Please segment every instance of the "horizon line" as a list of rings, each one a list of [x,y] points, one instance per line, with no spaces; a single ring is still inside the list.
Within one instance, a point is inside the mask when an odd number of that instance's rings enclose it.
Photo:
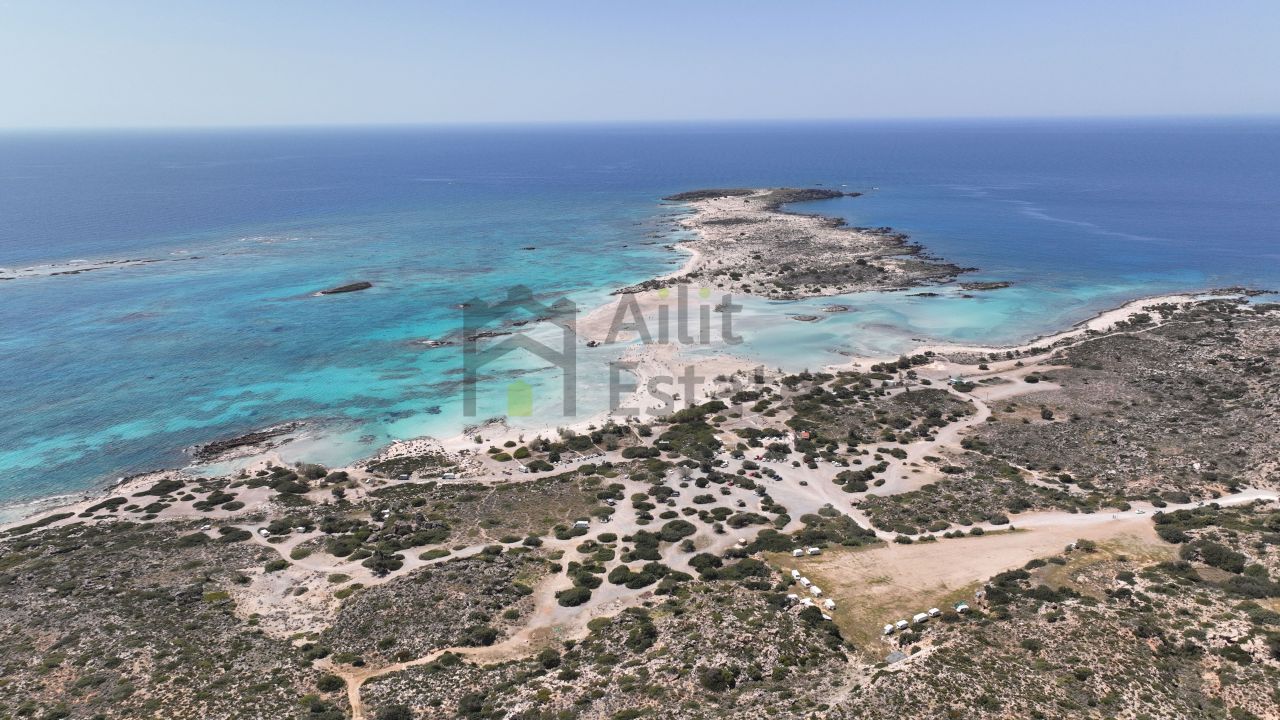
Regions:
[[[194,131],[312,130],[437,128],[442,129],[597,127],[631,127],[810,124],[943,123],[1014,122],[1234,121],[1257,121],[1280,120],[1280,112],[1238,114],[1188,114],[1064,115],[999,115],[838,117],[820,118],[703,118],[630,120],[616,119],[590,120],[493,120],[415,121],[309,123],[305,122],[256,123],[214,125],[100,125],[0,126],[0,133],[72,133],[77,132]]]

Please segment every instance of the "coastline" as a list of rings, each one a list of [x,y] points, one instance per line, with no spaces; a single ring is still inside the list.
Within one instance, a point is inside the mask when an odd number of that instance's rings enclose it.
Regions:
[[[415,579],[449,573],[450,582],[496,562],[557,562],[529,578],[516,611],[482,645],[431,633],[447,616],[405,624],[405,648],[315,659],[315,667],[334,676],[333,697],[361,719],[385,702],[386,682],[412,682],[412,669],[452,652],[482,672],[486,663],[524,660],[563,641],[583,642],[597,621],[652,602],[656,578],[631,579],[661,565],[673,583],[713,583],[725,579],[701,572],[706,557],[738,558],[797,591],[778,614],[802,612],[803,588],[823,586],[832,631],[860,640],[848,667],[872,668],[907,635],[880,634],[881,623],[964,596],[981,582],[1066,547],[1168,550],[1153,517],[1159,513],[1240,507],[1257,515],[1277,501],[1273,427],[1253,420],[1274,415],[1274,396],[1263,378],[1241,391],[1270,405],[1248,403],[1204,430],[1207,438],[1237,426],[1254,428],[1242,441],[1253,457],[1203,443],[1146,461],[1126,455],[1128,432],[1158,438],[1165,420],[1146,403],[1125,404],[1118,424],[1102,401],[1149,387],[1150,377],[1171,370],[1190,384],[1220,360],[1218,320],[1239,321],[1241,362],[1267,351],[1280,336],[1280,305],[1250,307],[1246,297],[1196,303],[1193,295],[1167,295],[1127,302],[1060,332],[1054,350],[993,360],[914,356],[853,373],[770,373],[736,388],[727,374],[742,372],[751,359],[721,352],[707,356],[674,341],[625,347],[639,377],[697,365],[705,375],[721,372],[674,416],[638,411],[653,422],[605,425],[538,441],[504,423],[479,425],[443,442],[424,437],[389,445],[375,457],[340,468],[284,463],[276,452],[266,452],[238,472],[195,478],[186,469],[136,475],[111,488],[110,497],[82,500],[21,526],[3,524],[0,537],[14,545],[93,555],[94,564],[132,576],[134,555],[84,538],[142,537],[177,567],[188,557],[227,545],[219,579],[199,596],[288,652],[309,651],[315,638],[348,643],[352,615],[387,597],[414,598]],[[1139,367],[1059,361],[1076,335],[1093,358],[1115,358],[1117,342]],[[601,545],[657,537],[644,558],[595,555]],[[1186,473],[1191,457],[1216,470],[1223,461],[1248,473]],[[574,571],[594,556],[601,562],[591,589]],[[1025,428],[1050,434],[1036,447],[1002,444],[1024,436]],[[1129,326],[1119,323],[1166,300],[1184,300]],[[848,534],[825,536],[823,517],[841,517]],[[28,599],[44,597],[52,580],[27,582]],[[106,616],[102,604],[75,605],[92,622]],[[1096,439],[1089,443],[1059,443],[1058,430]],[[726,585],[693,585],[692,596],[709,596]],[[1196,332],[1183,362],[1167,359]],[[1061,475],[1045,458],[1067,462],[1074,475]],[[369,646],[368,633],[359,629],[351,647]],[[859,429],[870,412],[875,434]],[[883,598],[881,583],[898,589]]]
[[[697,236],[669,244],[666,248],[689,255],[679,268],[635,286],[614,291],[611,299],[587,312],[576,326],[579,342],[607,342],[608,333],[624,299],[633,299],[646,322],[665,309],[670,310],[675,299],[650,291],[636,291],[641,286],[654,290],[696,275],[708,264],[707,227],[696,214],[679,218],[681,227]],[[658,342],[625,349],[619,359],[637,364],[633,371],[637,388],[622,405],[642,409],[633,416],[643,421],[658,417],[658,399],[645,386],[657,376],[678,377],[686,368],[695,367],[704,375],[727,376],[744,373],[760,365],[751,358],[726,352],[691,358],[679,342]],[[109,495],[132,489],[172,473],[192,474],[203,468],[237,459],[245,460],[249,468],[280,461],[273,447],[238,447],[238,455],[210,458],[210,462],[146,471],[80,492],[0,504],[1,530],[62,512],[83,509]],[[488,421],[443,438],[426,436],[392,442],[342,467],[356,471],[378,458],[394,457],[430,445],[449,453],[468,455],[477,449],[476,436],[483,434],[486,444],[496,444],[526,436],[554,436],[562,427],[577,432],[621,418],[606,410],[568,424],[549,423],[523,427]],[[1156,295],[1138,298],[1099,312],[1065,329],[1046,333],[1018,345],[969,345],[949,343],[926,343],[913,348],[910,353],[958,354],[1011,353],[1021,354],[1107,329],[1155,304],[1187,302],[1227,296],[1206,291]],[[825,216],[787,212],[784,203],[768,199],[777,189],[754,189],[742,192],[767,206],[765,212],[796,218],[797,222],[814,223],[841,233],[858,232]],[[712,220],[724,218],[724,200],[744,197],[740,194],[716,194],[686,202],[717,203],[708,217]],[[847,362],[827,366],[834,369],[864,367],[895,358],[887,356],[851,356]],[[958,369],[976,366],[978,362],[946,362]],[[231,438],[212,441],[206,447],[242,439]],[[896,245],[874,247],[873,252],[892,250]],[[634,333],[619,333],[619,340],[634,339]],[[819,292],[804,297],[822,297],[835,293]],[[835,191],[825,197],[844,196]],[[920,284],[933,281],[926,276]],[[803,201],[822,198],[800,197]]]
[[[1210,290],[1190,291],[1168,294],[1155,294],[1136,298],[1125,302],[1119,306],[1097,312],[1092,316],[1073,324],[1067,329],[1042,334],[1022,343],[1011,345],[968,345],[956,343],[925,344],[914,348],[912,352],[957,353],[981,353],[1002,352],[1025,353],[1037,348],[1047,348],[1066,340],[1087,336],[1091,332],[1104,332],[1118,322],[1127,321],[1134,315],[1153,305],[1189,302],[1239,296]]]
[[[502,421],[485,421],[444,438],[426,436],[393,442],[339,469],[358,472],[371,461],[402,456],[427,449],[436,449],[453,454],[477,449],[475,437],[482,433],[487,444],[500,444],[518,437],[555,436],[560,427],[579,432],[612,419],[615,414],[605,411],[567,425],[551,423],[530,428],[511,426]],[[70,493],[0,505],[1,532],[60,513],[78,513],[110,496],[137,492],[165,478],[174,476],[193,477],[193,471],[205,466],[192,464],[182,467],[150,470],[101,484],[84,492]],[[939,344],[918,346],[913,352],[985,353],[1028,350],[1046,344],[1081,336],[1088,330],[1100,330],[1131,317],[1150,305],[1168,302],[1188,302],[1222,295],[1199,296],[1195,292],[1139,298],[1100,312],[1063,330],[1041,336],[1017,346],[990,346]],[[627,405],[640,404],[647,408],[654,397],[643,390],[645,383],[660,370],[676,373],[688,365],[700,362],[683,358],[679,347],[670,343],[649,346],[649,352],[623,357],[638,361],[636,383],[641,389],[628,398]],[[742,371],[758,365],[747,358],[725,354],[701,360],[716,364],[724,372]],[[271,463],[283,464],[270,447],[246,455],[247,467],[255,470]],[[833,370],[863,367],[896,359],[890,356],[857,356],[847,362],[826,366]],[[696,265],[700,258],[694,249],[688,249],[691,255],[682,268],[670,274],[675,276]],[[976,367],[976,363],[953,363],[958,367]],[[22,514],[14,514],[22,508],[33,508]],[[993,372],[1007,368],[993,364]],[[613,303],[606,303],[602,308],[613,307]]]

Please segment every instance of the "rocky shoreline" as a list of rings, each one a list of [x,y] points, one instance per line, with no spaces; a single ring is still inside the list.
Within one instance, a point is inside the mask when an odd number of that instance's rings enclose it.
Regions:
[[[283,443],[281,439],[301,428],[303,422],[289,422],[255,431],[240,436],[214,441],[191,448],[190,453],[196,462],[212,462],[216,460],[224,460],[239,456],[260,454]]]

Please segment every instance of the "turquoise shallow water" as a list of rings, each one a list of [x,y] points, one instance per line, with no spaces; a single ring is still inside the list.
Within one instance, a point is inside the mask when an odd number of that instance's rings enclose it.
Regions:
[[[568,293],[586,308],[616,287],[671,270],[684,256],[665,251],[663,194],[704,186],[825,184],[868,193],[811,207],[861,224],[897,226],[946,259],[981,269],[972,278],[1012,280],[1015,286],[968,299],[887,293],[786,304],[749,300],[740,324],[747,352],[769,365],[801,369],[839,360],[842,352],[896,353],[920,338],[1006,343],[1058,329],[1136,296],[1225,285],[1280,286],[1280,125],[1273,121],[1153,123],[930,123],[366,130],[0,136],[0,268],[19,268],[79,259],[151,259],[173,261],[75,275],[0,281],[0,398],[0,501],[79,491],[115,475],[184,462],[183,447],[289,420],[308,420],[315,438],[288,451],[326,462],[346,462],[396,438],[456,432],[463,423],[504,411],[506,384],[517,377],[532,384],[537,421],[558,421],[557,376],[515,355],[485,370],[477,418],[461,417],[458,348],[428,349],[413,342],[457,332],[461,301],[500,298],[513,284],[529,285],[541,299]],[[604,349],[584,354],[580,412],[604,409]],[[810,325],[784,319],[834,301],[857,309]],[[313,291],[362,278],[376,287],[349,295],[314,297]]]

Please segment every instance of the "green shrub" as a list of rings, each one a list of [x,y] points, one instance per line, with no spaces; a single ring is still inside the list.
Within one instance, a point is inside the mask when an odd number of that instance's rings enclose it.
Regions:
[[[572,607],[581,605],[587,602],[591,596],[591,590],[580,586],[575,586],[571,588],[557,592],[555,596],[559,605],[566,607]]]
[[[561,664],[561,654],[552,648],[544,648],[537,656],[537,660],[544,668],[549,669],[557,667]]]
[[[376,720],[414,720],[414,716],[412,710],[406,706],[397,704],[385,706],[379,709],[376,715]]]
[[[319,677],[316,684],[317,688],[322,692],[335,692],[345,688],[345,682],[339,677],[333,674],[327,673]]]

